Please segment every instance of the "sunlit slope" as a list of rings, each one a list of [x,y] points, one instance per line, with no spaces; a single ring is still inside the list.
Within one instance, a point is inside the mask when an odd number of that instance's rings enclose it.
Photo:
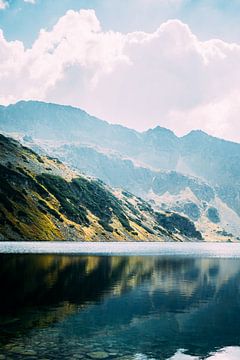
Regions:
[[[157,212],[152,209],[151,205],[141,199],[121,190],[113,190],[100,181],[89,177],[83,176],[71,170],[56,159],[45,156],[41,157],[28,148],[22,146],[18,141],[0,135],[0,239],[5,240],[9,239],[26,240],[77,240],[92,241],[110,240],[122,241],[126,240],[143,241],[161,241],[172,240],[179,241],[191,239],[202,240],[202,236],[193,223],[186,218],[170,212]]]

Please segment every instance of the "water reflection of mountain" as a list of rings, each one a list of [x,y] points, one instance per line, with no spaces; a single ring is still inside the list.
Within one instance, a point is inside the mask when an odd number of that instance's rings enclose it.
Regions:
[[[1,295],[0,299],[1,319],[1,333],[5,340],[20,333],[26,333],[32,329],[55,326],[62,336],[101,338],[102,342],[110,338],[122,343],[136,343],[136,338],[140,339],[137,350],[142,353],[158,351],[158,356],[170,357],[180,348],[186,348],[193,354],[203,356],[217,348],[240,344],[240,299],[239,295],[240,265],[239,260],[215,259],[203,259],[147,257],[90,257],[39,255],[19,255],[15,256],[1,255],[0,267]]]

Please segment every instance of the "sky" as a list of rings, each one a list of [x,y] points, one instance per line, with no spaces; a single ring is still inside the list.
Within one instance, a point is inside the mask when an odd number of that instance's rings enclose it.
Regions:
[[[177,135],[181,136],[195,129],[200,129],[212,135],[240,143],[240,0],[68,0],[0,0],[0,104],[7,105],[23,99],[27,100],[31,99],[77,106],[102,119],[142,131],[159,125],[173,130]]]

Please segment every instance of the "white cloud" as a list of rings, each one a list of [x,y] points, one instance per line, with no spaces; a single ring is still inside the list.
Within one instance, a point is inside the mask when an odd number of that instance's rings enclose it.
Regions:
[[[0,10],[5,10],[9,5],[9,3],[8,2],[4,0],[0,0]]]
[[[24,2],[32,4],[35,4],[36,2],[36,0],[24,0]]]
[[[201,129],[215,136],[223,138],[227,137],[230,140],[239,142],[240,140],[239,134],[240,98],[240,90],[229,94],[218,100],[199,105],[192,109],[184,111],[170,111],[165,122],[172,128],[177,128],[178,135],[183,135],[191,129]]]
[[[8,42],[0,32],[0,80],[2,85],[0,91],[0,101],[4,104],[22,99],[39,99],[75,105],[83,108],[96,116],[142,130],[159,124],[173,129],[181,135],[193,128],[200,128],[212,134],[240,141],[238,118],[240,111],[240,45],[223,42],[217,39],[202,42],[193,34],[187,25],[178,20],[170,20],[164,23],[154,33],[136,32],[126,34],[110,31],[104,32],[93,10],[82,10],[78,12],[69,10],[50,31],[42,30],[31,48],[26,50],[20,41]]]

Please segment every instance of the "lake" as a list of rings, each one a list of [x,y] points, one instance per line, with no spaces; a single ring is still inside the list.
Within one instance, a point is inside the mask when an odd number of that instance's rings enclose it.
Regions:
[[[5,244],[5,254],[0,254],[0,278],[1,284],[0,305],[0,359],[105,359],[126,360],[169,359],[173,360],[212,359],[230,360],[240,359],[240,261],[235,244],[226,244],[219,249],[219,254],[214,256],[211,246],[208,255],[206,243],[202,253],[193,253],[192,243],[189,252],[177,246],[174,256],[169,256],[169,249],[157,255],[142,254],[122,255],[102,255],[74,254],[71,248],[71,254],[8,254],[14,251]],[[31,244],[23,250],[30,253]],[[56,244],[50,245],[56,249]],[[4,246],[0,244],[0,251]],[[124,251],[124,246],[119,251]]]

